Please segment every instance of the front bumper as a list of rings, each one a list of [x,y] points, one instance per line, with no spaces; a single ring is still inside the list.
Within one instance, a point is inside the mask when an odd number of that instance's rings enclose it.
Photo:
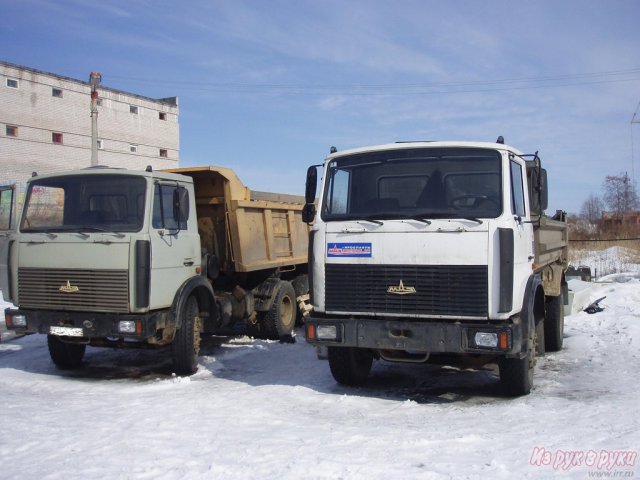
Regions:
[[[322,316],[317,314],[305,320],[305,330],[307,342],[317,346],[333,346],[367,348],[378,350],[395,350],[411,352],[464,354],[465,353],[514,356],[520,356],[522,352],[523,335],[519,317],[506,322],[471,322],[432,320],[434,321],[356,317]],[[503,338],[505,342],[498,341],[496,347],[480,346],[476,344],[477,334],[493,334],[499,339]]]
[[[173,324],[172,317],[169,311],[161,311],[142,314],[122,314],[87,312],[74,312],[16,309],[9,308],[4,311],[7,329],[23,333],[31,333],[54,334],[64,336],[64,331],[74,332],[75,337],[87,339],[94,339],[112,337],[118,337],[144,341],[155,337],[158,331]],[[133,327],[131,332],[123,332],[119,327],[122,322],[132,322]],[[24,317],[26,324],[17,321],[16,317]]]

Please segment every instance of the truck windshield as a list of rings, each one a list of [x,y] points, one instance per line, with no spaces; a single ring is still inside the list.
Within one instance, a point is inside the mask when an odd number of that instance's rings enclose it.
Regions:
[[[35,179],[29,183],[20,230],[24,232],[106,231],[111,232],[135,232],[141,230],[144,218],[146,182],[145,178],[134,176],[104,174],[106,175],[73,175],[39,180]]]
[[[411,218],[422,219],[445,218],[495,218],[502,213],[500,154],[497,150],[465,148],[413,148],[371,152],[337,158],[330,162],[321,213],[323,220],[372,219],[388,219]]]

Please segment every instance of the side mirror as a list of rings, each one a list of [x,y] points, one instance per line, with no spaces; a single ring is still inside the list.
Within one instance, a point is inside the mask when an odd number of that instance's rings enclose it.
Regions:
[[[302,219],[304,222],[309,224],[313,222],[316,214],[316,209],[315,202],[317,190],[317,169],[318,165],[315,165],[308,168],[307,173],[305,189],[305,205],[302,212]]]
[[[312,204],[315,202],[317,186],[317,166],[312,166],[308,168],[307,173],[305,191],[305,200],[307,204]]]
[[[188,190],[183,187],[179,187],[174,190],[173,201],[173,211],[175,220],[180,224],[188,221],[189,215],[189,199]]]
[[[540,169],[539,184],[538,186],[539,190],[540,200],[540,207],[542,211],[541,213],[548,208],[548,192],[547,173],[546,169]]]
[[[315,217],[316,213],[316,208],[314,203],[306,203],[303,208],[302,213],[302,221],[308,224],[312,223]]]
[[[529,187],[530,207],[532,215],[542,215],[548,206],[548,194],[547,173],[545,169],[541,168],[539,160],[533,161],[527,161],[527,172]]]

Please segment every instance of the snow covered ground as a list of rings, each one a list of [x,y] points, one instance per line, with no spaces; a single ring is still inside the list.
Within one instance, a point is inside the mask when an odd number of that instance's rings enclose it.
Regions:
[[[592,300],[606,295],[603,312],[593,315],[578,313],[566,318],[565,350],[539,358],[535,374],[535,388],[529,396],[513,399],[500,396],[495,369],[469,370],[416,365],[375,364],[370,382],[365,388],[350,389],[336,385],[325,362],[316,359],[314,350],[305,343],[299,331],[295,345],[241,338],[216,338],[205,341],[198,371],[193,377],[175,377],[165,352],[88,349],[84,366],[75,372],[61,372],[51,364],[43,334],[0,342],[0,479],[67,479],[120,478],[149,479],[348,478],[501,479],[524,478],[637,478],[640,473],[638,454],[640,447],[640,357],[640,280],[636,274],[606,276],[590,293]]]
[[[570,255],[569,259],[572,265],[577,267],[583,265],[590,266],[593,277],[597,278],[615,273],[628,272],[640,272],[640,255],[636,249],[620,246],[613,246],[601,250],[581,249],[575,246],[570,249]]]

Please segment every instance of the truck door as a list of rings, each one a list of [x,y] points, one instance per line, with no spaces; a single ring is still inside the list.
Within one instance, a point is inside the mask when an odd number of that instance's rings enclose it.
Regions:
[[[180,286],[188,279],[195,275],[195,267],[200,265],[200,246],[195,217],[196,211],[189,212],[189,220],[181,221],[176,211],[176,196],[180,190],[184,191],[186,188],[174,182],[170,183],[159,182],[154,186],[154,202],[152,210],[151,235],[151,249],[152,255],[151,270],[150,308],[164,308],[171,305]]]
[[[15,231],[15,185],[10,185],[6,186],[0,186],[0,289],[5,299],[9,299],[9,288],[10,282],[8,268],[8,263],[9,244]]]
[[[533,227],[530,222],[526,222],[528,213],[526,210],[525,191],[524,184],[526,176],[522,165],[511,159],[510,164],[511,186],[511,206],[514,222],[514,285],[524,284],[531,273],[531,265],[534,259],[533,246]]]

